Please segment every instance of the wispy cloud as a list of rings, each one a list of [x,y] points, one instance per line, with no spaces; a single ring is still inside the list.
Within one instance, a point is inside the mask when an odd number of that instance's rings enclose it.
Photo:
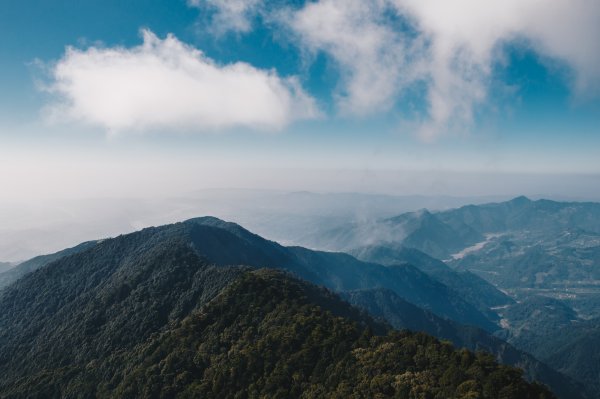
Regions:
[[[106,48],[92,47],[85,49],[68,48],[63,58],[51,67],[51,81],[47,88],[54,96],[54,102],[48,107],[49,115],[56,120],[73,120],[103,127],[112,132],[137,131],[160,129],[206,131],[240,126],[263,129],[280,129],[295,120],[315,117],[317,113],[314,100],[304,92],[295,77],[282,78],[273,70],[262,70],[241,62],[225,65],[218,64],[196,49],[183,43],[171,35],[162,40],[147,30],[143,30],[143,44],[130,48]]]
[[[433,0],[390,0],[398,13],[412,18],[418,30],[431,44],[427,50],[430,81],[428,88],[429,120],[422,128],[422,134],[426,137],[432,137],[443,131],[452,120],[472,122],[474,107],[487,100],[490,76],[493,64],[498,61],[500,46],[517,40],[525,43],[540,55],[560,60],[572,69],[574,78],[571,84],[576,95],[596,95],[600,86],[600,52],[593,38],[600,37],[600,3],[592,0],[557,0],[550,2],[539,0],[506,0],[499,2],[485,2],[474,0],[437,1]]]
[[[573,93],[578,96],[596,96],[600,90],[600,55],[595,38],[600,37],[600,3],[593,0],[507,0],[499,2],[486,2],[478,0],[373,0],[368,2],[356,0],[319,0],[279,14],[279,19],[292,33],[302,48],[328,54],[339,68],[342,78],[337,98],[340,111],[363,115],[390,109],[412,83],[421,82],[426,86],[427,113],[420,127],[420,136],[429,141],[458,125],[462,127],[473,122],[475,109],[480,105],[487,102],[493,65],[502,56],[501,49],[507,43],[519,41],[546,58],[559,60],[571,68]]]
[[[391,108],[396,98],[406,86],[423,76],[417,67],[419,63],[419,49],[422,44],[419,40],[410,40],[400,34],[395,26],[384,22],[387,5],[385,1],[338,0],[324,0],[313,3],[308,3],[303,9],[280,13],[279,20],[290,28],[303,47],[313,52],[321,51],[329,54],[341,71],[341,84],[338,89],[337,100],[342,113],[363,115],[385,111]]]
[[[252,20],[258,11],[264,0],[188,0],[188,4],[193,7],[204,9],[208,9],[213,12],[211,24],[211,29],[218,34],[223,34],[231,31],[240,33],[244,33],[250,31],[252,27]]]
[[[218,34],[229,32],[248,33],[259,19],[281,40],[287,39],[305,52],[326,54],[338,70],[340,78],[334,96],[338,111],[343,116],[366,116],[391,111],[412,89],[424,89],[425,109],[417,118],[419,137],[431,141],[443,134],[467,128],[473,124],[478,107],[493,102],[490,96],[494,65],[501,60],[507,44],[516,43],[530,48],[550,62],[558,61],[567,67],[573,94],[576,98],[595,97],[600,93],[600,54],[595,38],[600,37],[600,2],[593,0],[507,0],[499,2],[485,2],[478,0],[319,0],[296,3],[262,0],[187,0],[190,6],[208,10],[211,24],[207,29]],[[70,49],[52,69],[53,81],[49,88],[60,98],[50,108],[55,117],[81,120],[115,130],[158,128],[164,127],[211,129],[245,126],[279,129],[295,120],[314,117],[317,113],[314,101],[301,87],[296,77],[280,77],[275,70],[263,70],[244,63],[220,65],[199,51],[170,36],[162,40],[146,30],[143,45],[131,48],[106,48]]]

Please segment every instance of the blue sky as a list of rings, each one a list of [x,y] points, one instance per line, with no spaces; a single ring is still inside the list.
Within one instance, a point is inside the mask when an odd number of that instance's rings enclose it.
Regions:
[[[591,190],[589,176],[600,176],[600,51],[594,38],[600,37],[600,5],[587,0],[558,0],[548,7],[541,2],[512,0],[483,4],[474,0],[436,1],[389,0],[357,1],[180,0],[30,1],[4,0],[0,8],[0,182],[9,197],[157,195],[214,186],[384,192],[466,195],[515,194],[524,186],[507,187],[505,178],[481,191],[481,178],[457,191],[438,184],[440,173],[462,174],[466,182],[471,174],[495,176],[501,174],[544,175],[545,184],[532,192],[600,198],[600,188]],[[420,184],[391,187],[388,179],[380,179],[381,185],[365,184],[364,174],[381,172],[419,175]],[[354,172],[356,183],[337,186],[335,177],[315,180],[313,170]],[[581,185],[562,186],[565,176]]]

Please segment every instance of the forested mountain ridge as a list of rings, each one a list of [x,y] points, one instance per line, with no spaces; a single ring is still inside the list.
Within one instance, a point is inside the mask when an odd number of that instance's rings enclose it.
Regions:
[[[0,292],[0,308],[4,310],[0,316],[0,362],[8,369],[0,381],[40,374],[51,365],[70,365],[74,360],[89,362],[106,356],[116,348],[117,352],[130,351],[158,331],[166,331],[172,325],[205,304],[245,270],[229,264],[241,264],[257,267],[280,268],[338,291],[361,290],[385,287],[399,299],[439,309],[461,309],[461,301],[454,302],[455,292],[409,264],[388,267],[359,261],[347,254],[313,251],[298,247],[284,247],[254,234],[237,225],[214,218],[198,218],[186,222],[153,228],[97,242],[85,249],[67,254],[30,273]],[[478,348],[476,342],[489,340],[489,335],[478,330],[473,339],[468,338],[469,331],[458,344]],[[528,377],[549,379],[535,372],[536,362],[515,363],[527,368]],[[492,345],[481,345],[499,356],[503,354]],[[27,356],[17,356],[26,349]],[[551,380],[561,381],[562,375]],[[439,322],[444,321],[431,314]]]
[[[591,392],[600,392],[600,357],[595,349],[600,345],[600,318],[586,320],[579,318],[574,310],[563,301],[547,297],[533,296],[502,310],[502,316],[508,326],[505,334],[501,337],[516,346],[532,354],[561,372],[589,387]]]
[[[412,303],[428,309],[441,316],[481,327],[491,332],[498,328],[487,316],[453,290],[414,267],[405,265],[390,268],[367,262],[362,262],[347,254],[315,251],[299,247],[285,247],[256,235],[235,224],[211,217],[202,217],[175,224],[146,229],[132,234],[147,237],[148,246],[173,236],[184,241],[208,262],[220,265],[242,264],[257,267],[282,268],[314,283],[339,291],[370,288],[380,286],[393,290],[399,295]]]
[[[19,264],[7,270],[0,273],[0,290],[5,287],[16,281],[20,278],[29,273],[36,270],[53,261],[64,257],[68,255],[80,252],[91,247],[97,243],[96,241],[88,241],[80,244],[74,247],[62,250],[52,254],[46,255],[40,255]]]
[[[272,269],[241,273],[220,295],[179,321],[174,320],[161,331],[125,350],[100,355],[91,361],[81,359],[41,370],[5,384],[1,387],[5,398],[36,397],[114,397],[123,398],[146,397],[205,397],[209,398],[268,397],[276,398],[325,397],[337,398],[358,397],[532,398],[553,398],[552,394],[539,385],[526,383],[516,369],[496,364],[490,356],[457,350],[426,335],[406,332],[390,332],[380,335],[387,330],[326,291]]]
[[[577,383],[574,379],[570,379],[523,351],[477,327],[462,325],[451,320],[443,319],[425,310],[419,308],[405,301],[390,290],[382,289],[372,289],[346,292],[341,295],[352,304],[367,311],[373,316],[388,321],[394,328],[421,331],[441,339],[450,341],[457,347],[477,351],[484,351],[495,355],[496,359],[502,363],[518,367],[523,370],[526,377],[530,380],[544,381],[559,397],[568,398],[586,397],[585,389],[582,383]]]
[[[348,252],[362,260],[389,266],[401,264],[410,264],[457,292],[493,320],[498,320],[498,315],[490,310],[491,308],[504,306],[514,303],[513,299],[476,274],[465,270],[454,270],[445,263],[426,254],[416,249],[390,244],[386,245],[375,245],[357,248]]]
[[[66,366],[74,362],[84,363],[133,347],[168,325],[171,321],[180,319],[199,306],[212,298],[242,270],[238,267],[214,267],[201,260],[185,243],[171,240],[150,245],[141,237],[123,236],[100,244],[81,253],[68,256],[30,274],[0,292],[0,378],[1,384],[51,368]]]

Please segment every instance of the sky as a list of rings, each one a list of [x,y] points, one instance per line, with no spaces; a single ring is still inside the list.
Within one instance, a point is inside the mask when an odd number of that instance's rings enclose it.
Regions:
[[[2,0],[0,10],[0,202],[43,201],[52,198],[151,197],[170,196],[205,188],[246,188],[440,195],[543,195],[600,200],[600,3],[596,0],[511,0],[482,2],[475,0],[135,0],[82,1],[78,0]]]

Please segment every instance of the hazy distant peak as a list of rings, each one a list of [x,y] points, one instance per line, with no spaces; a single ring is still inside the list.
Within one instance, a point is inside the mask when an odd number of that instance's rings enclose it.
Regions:
[[[534,202],[524,195],[522,195],[517,197],[516,197],[509,201],[509,203],[521,205],[528,204],[532,202]]]
[[[435,216],[428,209],[424,208],[419,210],[410,212],[403,213],[397,216],[386,219],[386,221],[393,222],[405,222],[419,220],[427,220],[435,218]]]

